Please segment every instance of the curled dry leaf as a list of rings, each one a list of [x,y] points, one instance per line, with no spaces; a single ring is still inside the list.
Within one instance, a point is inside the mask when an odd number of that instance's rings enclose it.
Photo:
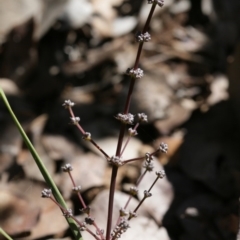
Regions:
[[[37,224],[39,218],[40,212],[40,208],[36,206],[34,202],[29,202],[26,197],[15,192],[7,189],[1,189],[0,194],[0,212],[1,210],[0,219],[0,224],[3,229],[9,234],[14,235],[20,234],[27,233],[31,232],[32,228]]]

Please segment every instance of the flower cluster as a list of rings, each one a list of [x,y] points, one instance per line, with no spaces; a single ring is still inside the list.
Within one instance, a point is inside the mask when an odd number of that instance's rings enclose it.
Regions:
[[[161,152],[166,153],[167,153],[168,149],[168,145],[167,144],[162,142],[162,144],[161,142],[159,148]]]
[[[52,190],[50,189],[45,189],[41,192],[42,194],[42,196],[41,194],[42,198],[50,198],[52,193]]]
[[[119,239],[124,232],[126,232],[129,227],[130,227],[128,221],[124,218],[122,218],[120,223],[116,226],[111,235],[113,240],[115,239]]]
[[[72,188],[73,192],[75,192],[76,193],[81,191],[81,186],[76,186]]]
[[[138,134],[136,130],[131,128],[129,128],[128,131],[129,135],[132,136],[132,137],[137,135]]]
[[[91,133],[87,132],[86,131],[82,138],[85,140],[89,140],[87,141],[91,140]]]
[[[134,120],[134,115],[130,114],[132,113],[124,114],[118,113],[116,117],[116,119],[120,120],[122,123],[129,124],[133,124]]]
[[[166,175],[164,170],[159,170],[161,171],[157,171],[156,174],[158,177],[158,178],[162,178],[161,179],[165,177],[165,175]]]
[[[91,225],[94,223],[94,219],[91,217],[86,217],[85,220],[86,224]]]
[[[131,187],[130,190],[130,194],[134,196],[136,196],[138,193],[138,188],[136,187]]]
[[[136,37],[136,40],[139,42],[147,42],[151,40],[151,35],[147,32],[143,33],[138,33]]]
[[[121,217],[126,216],[129,214],[125,209],[122,208],[119,210],[120,214]]]
[[[147,198],[152,196],[152,195],[149,191],[145,190],[144,193],[144,198]]]
[[[154,3],[158,5],[159,7],[163,7],[164,4],[164,0],[148,0],[148,4],[153,4]]]
[[[142,69],[138,68],[136,69],[132,68],[128,68],[126,72],[128,75],[136,79],[139,79],[143,77],[144,75],[144,73]]]
[[[64,216],[68,218],[72,217],[73,215],[72,209],[67,209],[67,210],[63,212],[63,216]]]
[[[123,165],[123,162],[120,157],[116,156],[112,156],[108,161],[109,163],[118,167]]]
[[[75,125],[77,125],[80,120],[80,117],[70,117],[71,123]]]
[[[153,162],[153,156],[148,153],[146,153],[145,156],[145,161],[143,165],[144,168],[146,168],[146,170],[150,172],[153,171],[154,167]]]
[[[148,118],[146,114],[144,113],[139,113],[137,114],[139,121],[139,122],[146,123],[148,122]]]
[[[64,171],[65,172],[69,172],[73,170],[72,166],[70,166],[72,165],[68,163],[66,164],[62,167],[63,172]]]
[[[69,100],[65,100],[63,104],[61,105],[67,109],[72,107],[76,104],[75,103]]]

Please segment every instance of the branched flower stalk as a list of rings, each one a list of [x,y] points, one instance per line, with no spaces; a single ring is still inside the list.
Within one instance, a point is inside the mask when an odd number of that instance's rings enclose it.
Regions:
[[[156,6],[162,7],[164,3],[164,0],[147,0],[149,4],[152,4],[148,17],[142,31],[137,35],[136,39],[139,44],[134,65],[133,67],[128,69],[127,72],[130,78],[129,88],[123,112],[116,115],[116,119],[121,122],[115,155],[111,156],[104,151],[92,138],[91,133],[85,131],[80,122],[80,117],[75,116],[72,108],[75,104],[69,100],[65,100],[63,106],[69,111],[71,123],[80,131],[84,140],[89,142],[98,149],[112,167],[110,183],[106,231],[106,235],[104,237],[104,231],[99,228],[91,214],[90,207],[87,206],[81,194],[81,186],[76,185],[71,172],[73,169],[71,165],[67,164],[62,168],[64,172],[67,172],[71,181],[73,186],[72,190],[77,194],[82,207],[81,211],[86,214],[85,221],[83,222],[79,221],[74,215],[71,209],[68,209],[66,204],[61,194],[56,185],[23,129],[12,110],[2,89],[0,87],[0,95],[2,99],[31,153],[46,182],[51,188],[42,190],[42,197],[48,198],[56,204],[60,208],[70,227],[76,240],[82,240],[82,236],[80,232],[85,230],[97,240],[112,240],[119,239],[124,232],[129,228],[129,221],[133,218],[137,216],[137,212],[139,208],[146,199],[151,196],[151,190],[158,180],[164,177],[164,171],[160,171],[156,172],[157,177],[149,189],[144,191],[144,196],[142,199],[132,212],[126,210],[132,197],[138,193],[138,187],[146,173],[153,171],[153,156],[159,153],[167,153],[168,145],[162,142],[157,150],[142,157],[124,160],[123,157],[124,152],[128,145],[131,138],[137,135],[137,129],[141,123],[147,122],[147,117],[145,113],[140,113],[135,116],[129,112],[133,92],[136,81],[143,77],[143,70],[139,68],[140,57],[142,52],[143,44],[151,40],[151,36],[148,32],[149,26]],[[112,232],[112,220],[114,197],[117,174],[118,174],[118,168],[128,163],[135,161],[143,160],[146,159],[143,166],[145,169],[137,181],[136,185],[130,189],[130,196],[125,205],[120,211],[119,218]],[[135,126],[127,130],[129,135],[126,139],[125,143],[123,143],[126,127],[128,125]],[[94,227],[96,231],[95,233],[87,226],[90,225]],[[0,228],[0,232],[9,239],[7,235]],[[133,122],[136,116],[138,117],[137,123]]]
[[[123,160],[123,154],[129,143],[131,138],[137,135],[137,129],[141,123],[147,122],[147,115],[143,113],[137,114],[138,120],[135,124],[135,116],[129,112],[133,92],[136,81],[143,77],[143,70],[139,68],[140,57],[143,49],[143,44],[151,40],[151,36],[148,32],[149,26],[156,6],[162,7],[164,3],[164,0],[148,0],[148,3],[152,5],[147,19],[142,31],[136,37],[137,42],[139,43],[134,66],[126,71],[130,78],[130,82],[127,96],[123,111],[122,113],[118,113],[115,118],[121,122],[116,151],[115,156],[109,156],[92,138],[91,133],[85,131],[80,122],[80,117],[75,116],[72,108],[75,104],[69,100],[65,100],[63,106],[69,111],[71,123],[76,126],[81,133],[84,140],[88,141],[96,147],[103,155],[111,166],[112,168],[110,183],[107,219],[106,234],[104,238],[103,231],[98,226],[90,213],[90,208],[85,203],[80,193],[81,187],[76,185],[74,180],[71,174],[72,168],[70,164],[66,164],[62,170],[68,173],[73,185],[73,189],[78,195],[79,200],[83,207],[82,212],[86,213],[87,216],[84,223],[79,222],[73,215],[71,210],[67,210],[54,200],[54,198],[44,192],[43,197],[48,197],[58,205],[62,211],[65,217],[74,219],[79,226],[79,229],[88,231],[96,240],[112,240],[119,239],[124,232],[129,228],[129,221],[133,218],[137,216],[137,211],[145,200],[152,195],[151,190],[156,183],[158,179],[163,178],[165,174],[164,171],[156,172],[157,177],[149,189],[144,191],[144,196],[134,210],[129,212],[126,210],[132,197],[138,193],[138,187],[146,173],[153,171],[153,156],[159,153],[159,152],[166,153],[168,149],[167,144],[161,143],[158,149],[151,153],[147,153],[145,156],[131,159]],[[116,181],[118,172],[118,168],[130,162],[146,159],[143,166],[145,169],[137,181],[136,186],[130,189],[130,195],[124,207],[120,211],[119,218],[112,232],[112,220],[114,197]],[[128,136],[123,144],[127,124],[135,126],[128,129]],[[96,234],[91,231],[87,226],[88,224],[94,226],[96,230]]]
[[[128,114],[131,102],[132,95],[135,84],[135,81],[143,76],[143,74],[142,70],[138,68],[141,54],[144,42],[149,40],[151,39],[147,33],[147,38],[144,38],[149,28],[150,22],[157,4],[159,4],[159,0],[155,0],[147,3],[153,4],[150,11],[146,22],[141,33],[140,32],[141,39],[136,39],[139,41],[139,45],[135,62],[133,69],[127,71],[130,73],[130,84],[126,101],[124,109],[124,114]],[[110,236],[112,224],[113,203],[114,199],[114,194],[115,188],[118,169],[116,165],[112,166],[112,171],[110,189],[109,198],[107,226],[106,235],[106,240],[110,240]],[[125,125],[123,122],[121,125],[119,134],[117,147],[116,152],[116,156],[121,156],[121,152],[123,140],[124,138],[125,129]]]
[[[119,167],[130,162],[144,159],[144,157],[126,160],[122,160],[122,156],[130,140],[133,136],[137,135],[137,129],[141,121],[142,122],[147,122],[147,117],[144,113],[138,114],[139,121],[133,128],[129,128],[128,132],[129,135],[123,147],[123,141],[125,133],[126,126],[130,124],[131,126],[134,122],[134,115],[129,112],[135,81],[143,77],[143,70],[139,68],[139,64],[140,58],[142,52],[143,44],[151,40],[151,36],[148,32],[149,26],[155,9],[157,5],[161,7],[163,6],[163,0],[154,0],[152,1],[148,0],[148,3],[152,5],[147,19],[142,31],[137,35],[136,39],[139,43],[139,44],[135,61],[133,68],[128,68],[127,73],[130,77],[130,83],[128,92],[123,113],[118,113],[116,117],[121,123],[116,151],[115,156],[110,157],[104,150],[100,148],[97,144],[92,138],[90,133],[86,132],[80,124],[80,118],[75,116],[72,110],[74,103],[69,100],[66,100],[63,105],[63,106],[69,110],[70,115],[71,123],[75,125],[83,135],[83,139],[90,141],[104,156],[111,165],[112,166],[112,170],[110,186],[109,194],[108,211],[107,219],[106,236],[106,240],[110,240],[111,238],[112,219],[114,195],[115,191],[116,180]],[[167,146],[163,142],[157,151],[147,155],[147,160],[144,166],[146,169],[137,184],[137,187],[143,177],[147,171],[152,171],[153,168],[152,163],[152,156],[160,151],[165,152],[167,151]],[[151,187],[150,190],[146,192],[145,196],[133,212],[135,214],[137,210],[141,205],[142,203],[150,194]],[[115,239],[121,233],[115,228],[116,231],[113,238],[111,239]],[[120,223],[122,227],[126,225],[122,221],[118,220],[116,228]],[[86,207],[82,199],[79,193],[79,198],[83,206]],[[125,205],[124,210],[128,205],[128,204],[131,199],[131,196]],[[74,186],[74,182],[70,175]]]

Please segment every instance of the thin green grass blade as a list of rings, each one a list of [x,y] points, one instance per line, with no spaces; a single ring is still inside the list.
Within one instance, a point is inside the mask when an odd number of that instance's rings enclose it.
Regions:
[[[26,134],[11,108],[11,107],[1,87],[0,88],[0,94],[2,98],[4,103],[7,108],[23,139],[28,148],[32,155],[42,175],[49,187],[50,187],[55,198],[63,207],[67,208],[67,206],[60,192],[57,187],[46,168],[40,158],[38,154]],[[78,227],[76,223],[73,219],[69,218],[66,218],[67,221],[73,233],[76,240],[83,240],[83,239],[80,232],[79,233]]]
[[[3,230],[0,226],[0,235],[4,236],[7,240],[14,240]]]

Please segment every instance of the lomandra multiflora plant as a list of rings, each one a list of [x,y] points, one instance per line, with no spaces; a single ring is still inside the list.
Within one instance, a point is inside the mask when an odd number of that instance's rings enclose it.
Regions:
[[[62,167],[63,171],[68,174],[72,182],[73,187],[72,189],[78,196],[81,206],[81,211],[86,214],[85,221],[81,222],[75,217],[71,209],[67,209],[63,206],[53,197],[51,189],[44,189],[42,192],[42,197],[50,199],[57,204],[67,219],[70,218],[76,222],[80,231],[86,231],[98,240],[114,240],[120,238],[124,232],[126,232],[130,226],[130,219],[137,217],[137,212],[144,201],[152,195],[151,190],[157,181],[165,176],[164,170],[156,171],[156,179],[149,188],[144,191],[143,197],[139,202],[135,209],[128,211],[128,205],[132,197],[138,194],[138,187],[147,172],[153,172],[153,156],[159,152],[166,153],[168,149],[167,144],[161,143],[158,149],[151,153],[147,153],[142,157],[131,159],[124,159],[124,152],[131,138],[137,135],[137,130],[140,124],[148,121],[146,113],[130,113],[129,111],[132,95],[134,88],[135,82],[140,80],[144,75],[143,70],[139,68],[139,63],[142,50],[144,43],[151,40],[151,36],[148,31],[150,22],[156,7],[163,7],[165,1],[161,0],[148,0],[148,3],[152,5],[147,19],[142,31],[136,36],[136,40],[139,44],[135,62],[133,67],[128,69],[126,72],[129,76],[130,81],[128,93],[123,111],[124,112],[116,114],[115,118],[120,121],[120,127],[118,141],[116,148],[116,152],[114,156],[109,156],[107,152],[100,147],[93,139],[91,133],[87,132],[80,123],[80,117],[75,116],[74,112],[72,109],[75,104],[70,100],[65,100],[63,106],[69,111],[71,122],[81,133],[84,140],[91,142],[102,154],[106,160],[111,165],[112,171],[110,182],[109,197],[108,205],[107,222],[106,230],[102,229],[92,215],[90,207],[86,205],[81,194],[81,186],[77,186],[71,174],[73,167],[69,163]],[[145,169],[137,181],[135,186],[130,189],[130,195],[128,200],[119,211],[119,217],[117,223],[113,226],[112,220],[114,197],[117,174],[120,167],[134,161],[140,161],[144,159],[143,167]],[[124,136],[128,131],[128,137]],[[94,226],[95,232],[93,229],[90,225]],[[129,129],[128,126],[132,126]]]

